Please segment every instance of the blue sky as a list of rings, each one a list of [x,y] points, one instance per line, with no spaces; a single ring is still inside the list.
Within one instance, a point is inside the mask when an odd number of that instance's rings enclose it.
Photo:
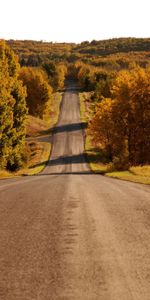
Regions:
[[[150,19],[149,15],[150,9],[150,0],[94,0],[37,0],[1,0],[0,9],[0,38],[9,39],[25,39],[42,40],[62,42],[79,42],[89,40],[90,41],[94,39],[98,40],[117,37],[150,37]]]

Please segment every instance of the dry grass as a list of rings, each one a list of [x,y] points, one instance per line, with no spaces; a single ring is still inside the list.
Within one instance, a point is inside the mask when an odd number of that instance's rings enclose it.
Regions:
[[[52,95],[47,105],[43,119],[42,119],[29,115],[26,122],[26,127],[27,137],[36,137],[46,132],[50,129],[57,123],[59,115],[59,108],[62,97],[61,93],[58,92],[53,94]]]
[[[48,130],[48,127],[45,121],[40,119],[41,118],[39,118],[29,115],[26,122],[26,128],[27,136],[30,137],[38,136],[41,132],[46,130],[47,128]]]
[[[12,173],[5,170],[0,170],[0,178],[9,178],[14,177],[14,173],[13,175]],[[17,176],[16,174],[15,176]]]
[[[27,165],[25,169],[18,171],[18,175],[34,175],[42,171],[44,168],[46,164],[49,159],[50,152],[51,148],[51,144],[46,142],[36,142],[33,140],[28,143],[28,147],[30,148],[29,154],[30,153]]]
[[[57,92],[53,94],[52,95],[50,100],[47,104],[47,107],[43,118],[46,123],[48,127],[49,128],[50,128],[54,127],[57,122],[59,117],[60,105],[62,97],[62,93],[58,92]]]
[[[115,171],[110,173],[106,173],[107,176],[124,180],[140,183],[146,184],[150,184],[150,166],[135,166],[137,167],[132,167],[127,171],[121,171],[119,172]]]
[[[85,98],[83,94],[84,93],[80,93],[79,95],[80,101],[80,115],[82,122],[86,122],[87,120],[86,112],[85,103]]]

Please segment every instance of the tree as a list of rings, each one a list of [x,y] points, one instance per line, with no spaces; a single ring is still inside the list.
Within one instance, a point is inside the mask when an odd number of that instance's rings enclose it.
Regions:
[[[29,67],[24,67],[20,69],[19,77],[23,82],[27,89],[27,96],[26,100],[27,102],[27,106],[29,110],[29,114],[40,117],[42,118],[45,110],[46,109],[46,105],[49,99],[52,92],[52,88],[51,87],[48,83],[47,75],[46,74],[42,69]]]
[[[3,42],[0,42],[0,168],[7,168],[11,170],[14,170],[20,167],[23,163],[23,154],[25,146],[25,120],[27,112],[25,99],[26,93],[26,89],[22,86],[22,82],[18,80],[18,76],[19,66],[17,58],[7,45]]]
[[[62,89],[64,86],[66,76],[67,72],[67,67],[63,64],[57,64],[52,61],[48,61],[43,64],[43,67],[45,71],[46,71],[48,76],[50,85],[52,85],[53,89],[56,90]]]
[[[148,164],[150,161],[149,149],[150,145],[150,69],[145,70],[137,67],[129,71],[121,71],[113,83],[112,92],[112,99],[103,98],[101,102],[96,105],[96,112],[90,126],[90,131],[93,138],[99,146],[109,153],[109,157],[113,159],[116,168],[123,169],[129,165]]]
[[[12,108],[14,104],[14,100],[12,96],[11,95],[11,79],[9,75],[8,66],[8,65],[7,61],[5,57],[4,44],[1,44],[0,47],[0,167],[4,168],[7,164],[7,161],[10,154],[11,148],[11,142],[9,138],[13,125],[13,112]]]
[[[12,146],[11,155],[8,160],[7,165],[8,168],[12,170],[16,169],[16,165],[18,168],[22,166],[24,149],[25,147],[25,137],[26,133],[25,126],[25,122],[27,113],[26,100],[25,102],[26,94],[26,90],[23,86],[21,81],[17,79],[14,83],[13,88],[11,92],[11,94],[15,100],[15,101],[13,109],[13,125],[12,130],[10,136],[12,142]]]
[[[90,132],[92,136],[93,140],[100,148],[104,150],[111,160],[113,157],[114,147],[114,143],[113,141],[114,137],[114,133],[113,129],[114,127],[114,123],[112,117],[113,102],[111,99],[107,98],[108,99],[103,99],[101,102],[96,105],[96,109],[94,117],[90,124],[89,129]]]
[[[65,81],[66,73],[67,75],[67,67],[63,64],[58,64],[56,67],[56,71],[55,75],[53,79],[53,82],[55,90],[59,90],[63,89]]]
[[[134,165],[139,164],[148,163],[150,159],[148,147],[150,146],[150,82],[150,70],[145,70],[139,67],[137,67],[132,70],[120,72],[115,82],[112,90],[113,96],[115,99],[115,108],[113,113],[115,122],[115,130],[117,135],[122,137],[126,146],[126,151],[128,154],[129,162]]]

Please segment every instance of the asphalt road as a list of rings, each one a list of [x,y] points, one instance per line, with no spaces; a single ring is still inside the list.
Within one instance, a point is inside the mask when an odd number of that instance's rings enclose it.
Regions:
[[[83,131],[83,125],[80,120],[78,95],[73,89],[67,90],[63,97],[59,122],[54,130],[51,158],[45,170],[37,176],[0,181],[0,300],[51,300],[55,299],[66,300],[78,299],[85,300],[150,300],[150,187],[113,179],[91,173],[83,155],[84,144]]]

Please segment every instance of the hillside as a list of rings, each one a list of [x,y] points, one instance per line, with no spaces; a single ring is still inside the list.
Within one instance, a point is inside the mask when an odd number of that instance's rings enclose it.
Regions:
[[[111,60],[119,59],[122,57],[132,61],[140,61],[144,65],[148,63],[150,56],[150,38],[120,38],[116,39],[113,39],[97,41],[93,40],[92,42],[85,41],[80,44],[68,43],[56,43],[39,41],[17,40],[19,41],[11,40],[7,41],[9,45],[19,57],[21,65],[40,66],[44,61],[52,60],[58,62],[74,62],[78,60],[88,63],[100,66],[104,63],[105,64],[107,59],[109,65]]]

